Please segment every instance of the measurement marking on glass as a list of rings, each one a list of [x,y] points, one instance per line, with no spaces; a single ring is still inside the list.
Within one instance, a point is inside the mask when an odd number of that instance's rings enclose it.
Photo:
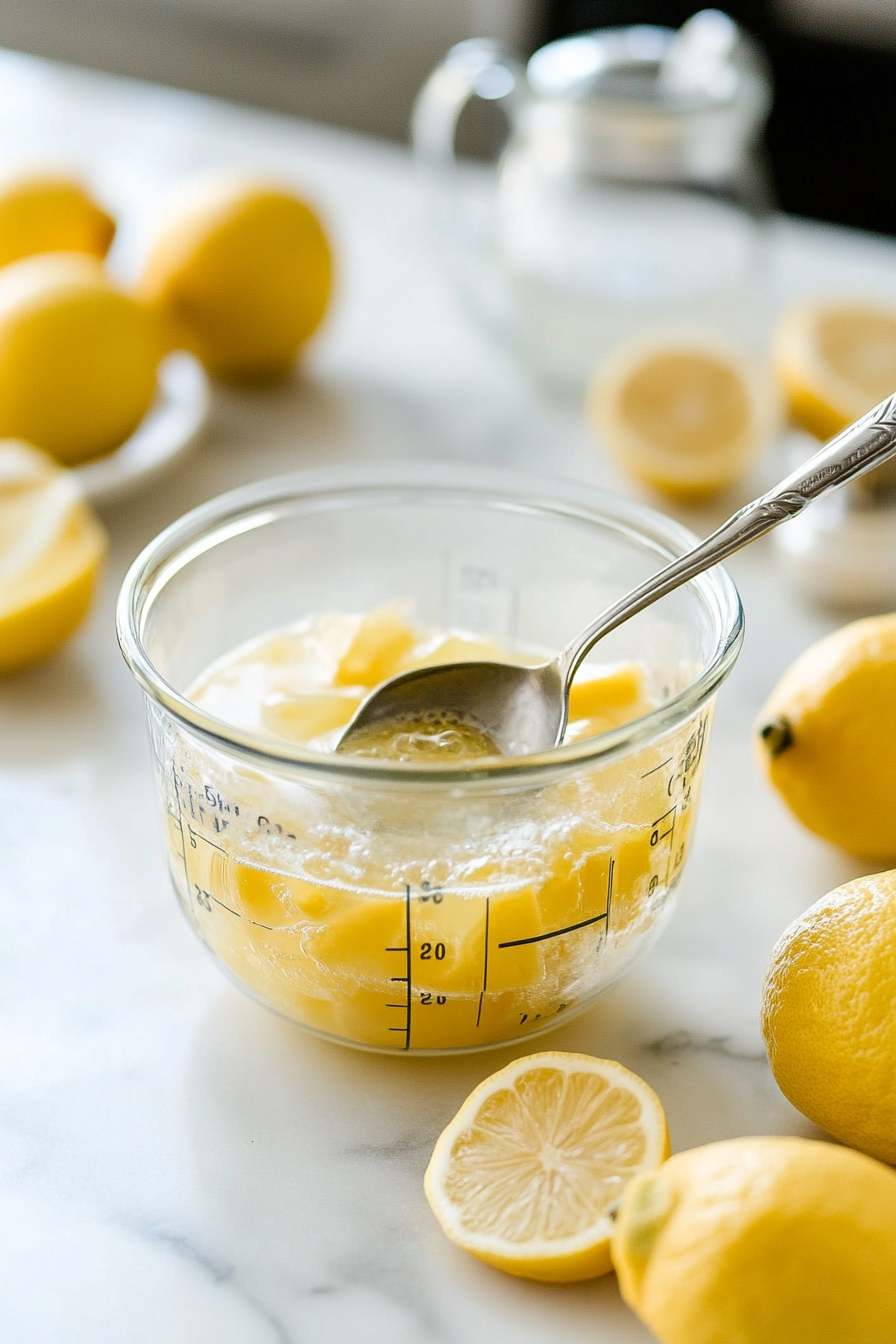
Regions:
[[[273,932],[276,926],[269,926],[244,914],[228,905],[214,894],[205,890],[197,883],[191,882],[190,878],[184,831],[183,815],[180,811],[177,819],[182,839],[182,848],[181,857],[183,858],[185,879],[191,903],[194,909],[196,901],[210,912],[213,903],[237,918],[266,931]],[[229,859],[228,852],[200,832],[193,829],[188,822],[187,827],[191,849],[198,849],[197,841],[202,841]],[[179,809],[181,805],[176,772],[172,770]]]
[[[206,901],[213,902],[234,916],[266,931],[274,931],[275,926],[269,926],[243,915],[240,911],[234,909],[212,894],[203,890],[199,903],[205,905]],[[195,888],[199,884],[194,884]]]
[[[411,889],[409,883],[405,888],[405,917],[406,951],[407,1009],[406,1034],[404,1047],[407,1051],[410,1046],[412,1002],[411,967],[411,945],[410,912]]]
[[[410,916],[411,887],[406,883],[404,896],[405,908],[405,944],[401,946],[386,946],[385,952],[404,953],[406,974],[402,976],[390,976],[390,982],[407,985],[405,1002],[400,1004],[388,1003],[384,1005],[389,1009],[404,1009],[406,1016],[405,1025],[388,1027],[389,1032],[401,1032],[405,1035],[404,1049],[409,1051],[411,1032],[412,993],[411,960],[412,960]]]
[[[650,840],[651,847],[655,847],[662,839],[664,839],[674,831],[676,804],[652,823],[652,830]],[[672,822],[668,830],[660,833],[659,828],[669,817],[672,817]]]
[[[396,991],[396,1001],[380,1001],[388,1011],[405,1011],[404,1023],[384,1026],[388,1033],[403,1034],[402,1050],[410,1051],[413,1037],[413,1013],[416,995],[419,1005],[450,1003],[463,1011],[467,1031],[481,1028],[488,985],[490,958],[490,898],[481,893],[485,903],[484,918],[481,907],[474,924],[482,937],[482,971],[475,1024],[472,1020],[472,997],[465,986],[456,1003],[453,986],[447,995],[421,990],[415,991],[412,964],[415,954],[423,960],[445,961],[447,952],[448,969],[458,952],[449,936],[445,942],[425,942],[412,944],[412,898],[431,903],[425,916],[422,906],[419,915],[426,923],[420,932],[435,939],[442,920],[436,916],[436,908],[446,898],[440,888],[431,889],[427,883],[421,883],[414,898],[412,884],[404,884],[403,893],[396,892],[392,899],[404,897],[404,944],[386,946],[383,951],[403,957],[404,974],[389,976],[389,982],[403,987]],[[239,876],[240,864],[227,846],[212,840],[205,830],[211,830],[215,817],[206,812],[198,800],[204,796],[191,788],[187,779],[172,765],[171,770],[175,808],[167,807],[175,828],[180,832],[181,848],[178,852],[172,844],[172,856],[175,873],[181,863],[187,887],[186,894],[196,915],[200,906],[209,913],[215,906],[265,932],[276,932],[280,926],[271,926],[251,917],[242,907],[242,897],[234,885],[232,894],[240,901],[236,909],[199,883],[216,884],[217,861],[200,851],[199,840],[221,855],[226,869],[235,864],[234,876]],[[597,957],[608,940],[614,891],[616,859],[605,850],[608,861],[605,911],[556,929],[507,940],[496,944],[496,951],[527,946],[555,939],[594,926],[599,930],[593,953]],[[677,812],[684,804],[679,800],[653,822],[647,834],[651,851],[668,841],[665,883],[667,889],[680,866],[682,846],[676,859],[674,835],[677,824]],[[661,853],[655,851],[650,868],[654,871],[648,896],[659,886],[658,870],[662,865]],[[642,776],[642,779],[671,765],[674,758],[668,758]],[[222,879],[225,892],[233,885],[225,874]],[[527,1013],[524,1019],[536,1021],[543,1015]],[[192,881],[191,863],[201,883]],[[423,1028],[424,1044],[428,1043],[429,1028]],[[551,1011],[563,1011],[568,1005],[564,1003]],[[520,911],[523,930],[528,921]],[[678,782],[680,776],[674,775],[670,787]],[[191,823],[191,816],[198,822],[195,828]],[[426,984],[426,975],[421,966],[421,974]],[[427,1013],[422,1016],[428,1020],[431,1015]],[[400,917],[398,909],[392,915]],[[201,852],[191,855],[190,850]],[[512,912],[516,923],[515,908]]]
[[[490,898],[486,897],[485,923],[484,938],[484,955],[483,978],[482,989],[480,993],[478,1007],[476,1023],[477,1029],[480,1025],[482,1010],[483,998],[487,988],[488,962],[488,938],[489,932]]]
[[[182,808],[176,766],[172,763],[172,774],[178,811],[178,821],[181,837],[181,850],[184,867],[185,880],[187,891],[187,896],[190,901],[195,919],[195,907],[192,896],[192,887],[190,882],[186,852],[186,840],[184,832]]]
[[[585,927],[598,923],[607,919],[607,911],[601,914],[560,929],[516,940],[499,943],[497,948],[501,949],[535,943],[561,936]]]
[[[202,833],[194,830],[188,822],[187,828],[191,842],[191,847],[195,848],[195,839],[201,839],[207,844],[226,856],[227,851],[221,846],[212,841]]]
[[[641,777],[643,779],[648,777],[672,763],[673,759],[671,756],[652,769],[644,773]]]
[[[676,815],[676,808],[672,808],[672,825],[667,833],[670,837],[669,844],[669,854],[667,862],[666,881],[666,886],[668,887],[671,879],[674,853],[674,834]]]

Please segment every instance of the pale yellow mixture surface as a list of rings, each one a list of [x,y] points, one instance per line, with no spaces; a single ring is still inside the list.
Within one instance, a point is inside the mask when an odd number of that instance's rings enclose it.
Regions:
[[[327,751],[333,750],[342,730],[365,697],[378,685],[403,672],[456,661],[538,662],[540,658],[510,653],[498,643],[459,632],[430,632],[415,625],[401,603],[392,603],[362,615],[327,614],[311,617],[286,630],[271,633],[221,659],[201,675],[188,692],[192,700],[225,722],[272,737]],[[643,667],[635,662],[581,672],[571,691],[566,742],[588,737],[635,718],[651,706]],[[496,754],[493,745],[470,724],[419,725],[416,734],[401,733],[389,743],[378,732],[359,752],[396,759],[429,759]]]

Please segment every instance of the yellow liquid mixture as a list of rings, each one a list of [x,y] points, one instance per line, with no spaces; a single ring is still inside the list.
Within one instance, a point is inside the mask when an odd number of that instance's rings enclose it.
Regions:
[[[470,1049],[536,1032],[584,1004],[622,971],[660,923],[684,861],[708,723],[706,708],[686,725],[608,765],[592,765],[547,785],[448,793],[402,782],[374,788],[311,776],[306,784],[244,766],[182,734],[155,747],[167,786],[172,874],[180,897],[204,941],[234,977],[267,1004],[310,1027],[355,1044],[398,1050]],[[222,721],[272,737],[330,752],[357,705],[377,685],[403,670],[465,659],[526,662],[495,645],[457,633],[423,633],[396,603],[360,616],[322,615],[243,646],[207,669],[187,692],[192,700]],[[654,704],[642,666],[583,669],[572,689],[567,741],[594,735],[644,714]],[[489,739],[474,724],[424,721],[373,733],[359,754],[420,763],[497,755]]]

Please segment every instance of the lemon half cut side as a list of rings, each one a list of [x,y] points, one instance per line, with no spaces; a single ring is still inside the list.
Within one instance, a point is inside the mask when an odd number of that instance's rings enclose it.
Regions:
[[[621,350],[596,377],[588,395],[588,413],[603,443],[626,471],[652,487],[679,499],[699,499],[722,489],[743,474],[770,439],[780,423],[779,399],[768,371],[739,350],[707,339],[673,336],[632,345]]]
[[[437,1141],[424,1181],[427,1199],[444,1232],[454,1244],[487,1263],[516,1276],[545,1281],[566,1282],[596,1277],[611,1270],[609,1246],[613,1231],[612,1209],[630,1179],[661,1164],[669,1154],[668,1132],[661,1102],[645,1082],[616,1062],[573,1053],[543,1052],[520,1058],[488,1078],[475,1089]]]
[[[774,365],[794,421],[821,440],[832,437],[896,390],[896,308],[887,308],[862,301],[821,300],[796,304],[780,317],[773,342]]]
[[[21,442],[0,440],[0,673],[17,670],[49,654],[77,630],[88,610],[107,543],[105,532],[87,504],[73,475],[59,468],[48,456]]]

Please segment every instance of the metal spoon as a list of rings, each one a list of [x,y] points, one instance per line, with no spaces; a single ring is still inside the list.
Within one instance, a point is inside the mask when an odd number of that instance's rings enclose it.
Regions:
[[[896,455],[896,393],[835,437],[778,485],[734,514],[706,539],[662,569],[611,606],[549,662],[535,666],[480,662],[453,663],[411,671],[388,680],[363,701],[343,732],[335,750],[347,754],[360,744],[360,731],[387,720],[406,721],[429,715],[458,717],[482,728],[502,754],[518,756],[548,750],[560,744],[567,724],[569,687],[582,661],[601,638],[673,590],[798,513],[809,503]]]

